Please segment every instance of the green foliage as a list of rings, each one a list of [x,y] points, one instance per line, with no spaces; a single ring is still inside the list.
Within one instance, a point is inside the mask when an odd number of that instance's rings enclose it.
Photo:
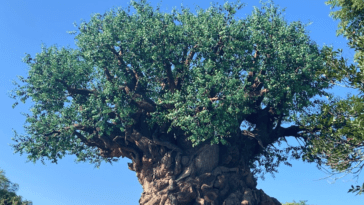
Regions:
[[[340,9],[334,12],[330,12],[330,16],[332,16],[334,20],[340,19],[339,28],[336,34],[338,36],[343,35],[351,41],[347,44],[352,48],[355,48],[356,52],[354,56],[354,60],[357,61],[360,67],[363,68],[364,64],[364,39],[363,35],[364,29],[364,18],[363,14],[364,10],[364,0],[330,0],[324,3],[327,5],[331,5],[330,9],[337,7],[341,7]]]
[[[351,187],[353,188],[349,189],[348,194],[350,192],[354,193],[357,192],[356,196],[357,195],[361,195],[364,191],[364,183],[361,187],[357,185],[354,189],[354,187],[352,184]]]
[[[155,102],[157,111],[150,113],[147,123],[151,128],[156,122],[160,125],[171,121],[170,131],[172,127],[179,127],[191,135],[189,139],[195,146],[208,139],[211,144],[221,143],[227,145],[226,139],[237,131],[242,119],[256,111],[254,104],[260,97],[253,95],[249,95],[253,88],[248,79],[248,72],[254,73],[252,79],[258,78],[268,92],[264,96],[263,105],[274,107],[284,123],[295,122],[310,128],[315,125],[321,127],[332,124],[331,118],[310,118],[305,109],[319,103],[314,103],[309,100],[316,95],[333,96],[323,90],[334,87],[329,82],[342,76],[333,76],[335,66],[327,63],[329,48],[325,46],[320,50],[317,45],[309,39],[301,22],[293,22],[288,26],[276,7],[264,3],[261,10],[255,9],[252,15],[243,20],[234,20],[233,15],[244,5],[239,3],[232,5],[226,2],[223,7],[211,6],[205,13],[201,8],[195,16],[187,9],[182,7],[182,14],[173,9],[172,14],[161,14],[143,1],[138,2],[132,1],[132,5],[138,12],[131,16],[121,9],[111,11],[103,15],[95,14],[88,23],[82,22],[78,28],[80,32],[75,36],[77,49],[51,47],[45,48],[33,58],[28,54],[23,60],[30,68],[28,79],[18,78],[27,85],[19,86],[10,97],[19,97],[23,104],[30,96],[35,103],[31,110],[33,116],[26,114],[29,125],[24,127],[29,136],[15,134],[16,145],[12,145],[16,152],[29,152],[28,160],[33,161],[46,157],[55,163],[67,153],[77,155],[77,161],[89,160],[98,167],[102,161],[118,161],[101,157],[94,146],[86,146],[82,140],[93,139],[95,132],[79,131],[86,139],[76,137],[76,125],[97,128],[99,136],[108,135],[116,130],[124,131],[126,126],[136,123],[130,116],[139,109],[135,104],[135,91],[122,92],[120,88],[133,82],[132,76],[138,75],[138,89]],[[287,157],[281,155],[282,151],[269,146],[262,152],[265,159],[263,165],[269,173],[274,171],[281,161],[286,161]],[[168,66],[173,66],[171,73],[174,78],[183,77],[182,88],[173,92],[168,89],[162,93],[160,82],[166,79]],[[196,55],[186,64],[182,55],[188,51]],[[160,109],[163,104],[174,104],[175,108],[167,111]],[[109,114],[110,110],[116,113],[115,125],[111,124]],[[212,102],[209,98],[209,93],[218,94],[219,100]],[[295,151],[302,149],[310,156],[309,152],[320,148],[309,149],[298,147]],[[198,107],[209,108],[196,114],[194,110]],[[310,145],[320,142],[320,138],[314,138]],[[314,120],[320,120],[320,124],[307,124]],[[331,135],[325,131],[321,134],[323,138]],[[298,112],[303,113],[300,120],[296,117]],[[114,78],[110,81],[107,72]],[[339,124],[336,126],[347,127],[351,126]],[[274,158],[278,158],[278,163],[273,163]],[[65,102],[72,103],[66,107]],[[174,21],[180,22],[179,26]]]
[[[17,196],[15,192],[16,192],[19,186],[18,184],[14,184],[9,181],[5,176],[5,174],[3,170],[0,170],[0,205],[32,205],[32,202],[27,200],[23,201],[21,196]]]
[[[329,165],[334,171],[350,173],[358,173],[363,166],[361,164],[364,160],[362,151],[364,138],[363,125],[364,115],[363,96],[351,96],[348,94],[346,100],[339,101],[339,98],[334,99],[330,97],[330,103],[322,106],[320,114],[311,116],[305,119],[302,124],[311,124],[305,128],[311,127],[311,133],[308,131],[306,136],[310,138],[306,152],[302,158],[310,162],[317,161],[320,169],[321,164]],[[349,41],[348,45],[356,51],[354,59],[359,65],[352,65],[347,66],[347,61],[342,56],[340,60],[336,58],[338,54],[342,52],[342,48],[335,51],[331,48],[323,50],[325,62],[332,68],[321,73],[337,81],[344,81],[344,77],[348,79],[346,82],[352,88],[358,88],[362,94],[364,90],[364,77],[362,72],[364,64],[364,40],[363,36],[364,26],[363,24],[364,0],[330,0],[324,3],[331,6],[330,10],[338,6],[342,8],[334,12],[329,13],[335,20],[340,19],[339,28],[336,35],[338,36],[343,34]],[[352,187],[348,192],[358,192],[360,195],[364,190],[364,183],[363,186]],[[319,135],[312,132],[317,125],[322,129]],[[356,168],[360,170],[352,172]],[[332,84],[337,84],[333,80]],[[358,67],[360,71],[357,72]]]

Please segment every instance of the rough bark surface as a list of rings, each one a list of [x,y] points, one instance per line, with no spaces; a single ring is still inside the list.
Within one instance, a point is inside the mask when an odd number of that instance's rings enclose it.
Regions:
[[[144,189],[142,196],[139,202],[142,205],[181,205],[185,204],[198,205],[279,205],[282,204],[276,199],[268,196],[261,190],[256,189],[257,182],[250,171],[246,167],[245,169],[240,166],[228,166],[230,161],[238,161],[240,152],[235,148],[229,151],[228,155],[220,152],[220,145],[212,145],[206,144],[199,149],[197,154],[183,155],[178,154],[171,151],[165,152],[163,157],[154,164],[152,159],[143,157],[143,161],[140,171],[137,172],[137,176]]]
[[[114,146],[110,149],[100,149],[100,154],[106,157],[127,157],[132,159],[132,163],[128,163],[129,169],[136,172],[138,179],[144,190],[139,201],[140,205],[185,205],[189,204],[194,205],[282,205],[278,200],[265,194],[263,191],[256,188],[257,182],[246,163],[251,156],[252,150],[260,148],[258,143],[256,143],[256,139],[243,136],[244,132],[227,139],[231,144],[231,146],[226,146],[221,144],[210,145],[209,139],[194,148],[192,144],[182,130],[176,129],[167,134],[167,125],[161,127],[155,126],[155,129],[149,130],[143,122],[146,116],[142,114],[138,116],[140,122],[126,129],[125,137],[115,137],[113,141],[119,146]]]

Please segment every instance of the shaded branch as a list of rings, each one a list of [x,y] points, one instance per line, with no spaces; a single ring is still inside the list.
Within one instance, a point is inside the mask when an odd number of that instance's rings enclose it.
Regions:
[[[87,127],[82,125],[76,124],[72,125],[70,125],[79,130],[85,131],[90,133],[91,132],[92,134],[93,128],[91,127]],[[50,133],[46,134],[43,135],[45,136],[49,136],[56,133],[56,134],[60,134],[62,132],[59,130],[57,130]],[[65,130],[68,130],[72,128],[69,126],[67,127],[62,128]]]
[[[64,85],[69,93],[70,93],[72,97],[73,94],[78,94],[88,96],[89,94],[93,94],[97,96],[98,94],[96,90],[81,89],[73,88],[72,88],[69,86],[67,84],[64,80],[54,79],[58,82]]]
[[[248,75],[247,81],[251,83],[251,86],[249,87],[243,88],[247,91],[245,95],[246,96],[252,97],[253,96],[258,96],[254,104],[256,108],[260,107],[260,105],[264,98],[265,94],[269,92],[269,90],[265,88],[266,89],[261,90],[264,85],[262,81],[261,83],[258,77],[259,76],[265,75],[266,71],[264,70],[260,70],[259,74],[254,80],[255,73],[254,71],[250,71]],[[259,51],[257,48],[256,51],[254,55],[254,59],[253,63],[254,65],[256,61],[257,62],[259,55]]]
[[[183,67],[185,67],[185,69],[188,69],[190,65],[190,61],[191,62],[193,57],[195,53],[194,48],[195,50],[198,46],[198,44],[196,44],[191,50],[188,56],[187,55],[188,50],[188,46],[187,44],[183,51],[183,54],[181,62],[174,62],[175,65],[179,65]],[[181,76],[176,77],[175,82],[174,81],[176,90],[181,90],[183,80],[184,81],[185,76],[181,75]],[[184,70],[182,69],[181,71],[178,67],[177,69],[177,73],[182,74],[182,73]]]
[[[111,47],[110,45],[109,49],[114,55],[117,58],[119,66],[123,66],[128,72],[129,70],[129,69],[127,65],[125,63],[122,57],[123,53],[122,54],[122,49],[120,46],[120,50],[118,54],[117,52],[112,45]]]
[[[221,97],[217,97],[209,98],[209,99],[212,103],[218,100],[220,101],[225,99],[227,97],[223,96]]]
[[[261,139],[255,134],[247,130],[242,130],[241,133],[242,135],[247,136],[248,136],[255,139],[261,148],[263,149],[265,148]]]
[[[167,149],[171,149],[172,151],[176,150],[178,152],[183,153],[182,149],[178,147],[178,146],[168,142],[164,141],[160,141],[157,136],[158,132],[159,132],[159,128],[158,127],[152,135],[154,145],[155,144],[163,146],[169,148]]]
[[[120,49],[119,53],[112,47],[114,46],[110,46],[108,49],[113,53],[118,62],[119,67],[121,71],[123,71],[125,76],[131,76],[131,83],[124,87],[128,89],[126,90],[134,89],[136,85],[137,81],[137,75],[135,75],[125,63],[122,57],[123,53],[122,54],[122,50],[121,46]]]
[[[213,48],[213,51],[217,57],[218,56],[223,55],[223,50],[222,50],[224,46],[223,41],[222,43],[222,39],[220,36],[218,44]]]
[[[132,103],[136,105],[139,108],[146,110],[148,112],[154,112],[156,110],[156,106],[155,102],[147,97],[143,94],[138,93],[134,93],[134,95],[132,97]],[[137,98],[142,98],[142,100],[141,101],[137,101]]]
[[[73,135],[76,135],[82,142],[88,146],[96,146],[97,148],[97,144],[93,142],[88,141],[86,137],[85,137],[80,133],[75,131],[74,130]]]
[[[98,139],[99,138],[103,142],[106,149],[110,149],[114,146],[112,146],[112,142],[110,138],[104,135],[99,135]],[[99,131],[98,128],[97,129],[96,127],[97,131]]]
[[[195,49],[199,46],[198,45],[197,43],[191,50],[189,54],[187,60],[186,58],[185,65],[187,69],[190,65],[190,61],[191,62],[193,57],[195,53]]]
[[[76,135],[83,143],[89,146],[93,146],[100,147],[99,143],[93,142],[89,140],[80,133],[75,130],[74,130],[72,134],[72,135]],[[84,126],[77,124],[75,124],[72,126],[78,130],[81,130],[87,132],[91,134],[96,129],[89,127]],[[45,137],[48,142],[48,136],[55,134],[60,135],[62,131],[58,130],[50,133],[44,134]],[[67,130],[71,129],[70,125],[69,127],[62,128],[66,130]]]
[[[297,133],[303,131],[305,132],[309,132],[313,134],[314,133],[321,130],[320,128],[315,128],[311,131],[305,128],[298,128],[300,127],[296,125],[285,128],[283,127],[277,127],[277,132],[278,138],[281,137],[293,136],[294,137],[300,137],[307,141],[308,139],[300,133],[301,134]]]
[[[184,47],[181,63],[180,61],[181,64],[186,62],[188,49],[188,44],[186,44],[185,49]]]
[[[104,70],[107,80],[111,82],[113,82],[111,81],[115,78],[112,76],[111,77],[109,70],[105,67],[104,66]]]
[[[72,134],[72,135],[76,135],[82,142],[88,146],[93,146],[97,147],[102,150],[109,150],[116,147],[113,144],[115,141],[118,145],[120,153],[124,156],[126,156],[134,161],[136,166],[140,165],[139,152],[132,146],[136,146],[133,144],[129,144],[128,142],[129,146],[128,147],[124,146],[123,142],[119,140],[120,136],[116,137],[112,140],[110,140],[108,136],[98,136],[99,142],[93,142],[89,140],[80,133],[75,130]],[[77,124],[73,124],[74,128],[91,133],[92,133],[93,128],[88,127]],[[62,132],[58,131],[54,131],[52,132],[44,135],[44,136],[48,136],[57,133],[55,134],[59,134]],[[125,151],[135,154],[133,156],[128,153],[122,152]],[[67,130],[72,128],[71,127],[66,127],[63,129]],[[125,134],[125,132],[121,132],[117,134]],[[96,128],[97,131],[99,131],[99,128]],[[113,124],[107,123],[111,126]],[[136,167],[134,166],[133,170]]]
[[[170,89],[172,93],[174,93],[175,87],[174,79],[172,73],[171,68],[172,64],[171,66],[170,62],[166,61],[164,63],[164,67],[166,71],[169,87],[169,91]]]

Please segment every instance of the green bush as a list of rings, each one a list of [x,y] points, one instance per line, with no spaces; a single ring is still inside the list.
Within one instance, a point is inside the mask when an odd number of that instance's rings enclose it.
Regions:
[[[21,196],[17,196],[15,192],[16,192],[18,188],[18,184],[14,184],[7,179],[3,170],[0,170],[0,205],[32,205],[32,202],[27,200],[23,201]]]

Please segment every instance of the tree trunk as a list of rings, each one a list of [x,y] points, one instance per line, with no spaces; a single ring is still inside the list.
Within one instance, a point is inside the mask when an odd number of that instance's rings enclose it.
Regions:
[[[141,205],[185,205],[189,204],[194,205],[281,205],[281,203],[276,199],[267,195],[261,190],[256,189],[257,181],[247,165],[247,157],[251,156],[251,149],[247,149],[239,143],[239,138],[244,139],[241,135],[234,138],[226,138],[230,141],[231,146],[219,145],[211,145],[208,140],[193,148],[191,142],[179,134],[173,143],[173,134],[156,129],[153,135],[153,141],[160,145],[149,143],[146,149],[140,155],[140,162],[129,163],[129,169],[136,171],[138,179],[142,186],[144,191],[139,201]],[[259,147],[258,143],[254,142],[256,147]],[[143,141],[139,139],[140,145]]]
[[[267,195],[261,190],[256,189],[257,182],[250,171],[248,167],[242,167],[238,166],[232,167],[226,165],[233,161],[239,161],[239,151],[236,149],[230,150],[228,156],[222,152],[221,145],[210,145],[205,143],[197,153],[182,156],[177,153],[172,151],[166,152],[161,160],[156,161],[143,157],[143,164],[137,175],[139,181],[143,187],[144,191],[139,202],[142,205],[185,205],[189,204],[194,205],[281,205],[281,203],[276,199]]]
[[[247,162],[259,152],[260,147],[256,139],[244,135],[240,129],[235,136],[225,138],[230,144],[230,146],[220,144],[210,145],[210,139],[203,142],[197,146],[192,147],[192,143],[181,129],[175,128],[169,133],[166,132],[168,125],[160,127],[156,126],[150,131],[144,122],[146,116],[142,114],[136,124],[128,128],[125,133],[125,137],[117,137],[113,139],[114,143],[111,149],[100,149],[100,154],[105,157],[126,157],[132,160],[132,163],[128,163],[129,169],[136,172],[138,179],[144,190],[139,201],[140,205],[281,205],[281,203],[276,199],[267,195],[261,190],[256,189],[257,181],[251,172]]]

